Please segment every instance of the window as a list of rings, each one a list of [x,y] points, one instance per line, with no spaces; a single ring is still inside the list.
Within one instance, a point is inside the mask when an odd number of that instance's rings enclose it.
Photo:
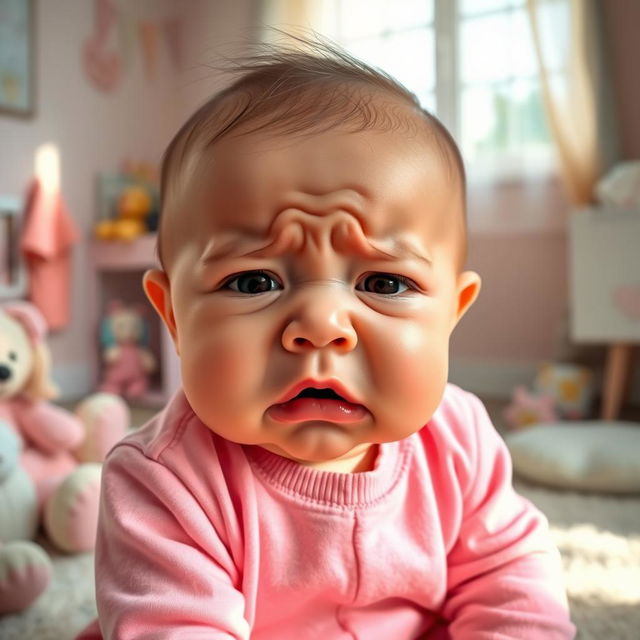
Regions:
[[[452,132],[462,148],[471,179],[492,176],[513,177],[518,175],[548,173],[554,168],[554,152],[544,115],[536,59],[525,0],[334,0],[336,40],[357,57],[390,73],[416,94],[422,105],[437,115]],[[568,20],[564,1],[548,2],[546,17],[551,20]],[[558,47],[558,60],[552,71],[559,77],[562,73],[562,49]]]

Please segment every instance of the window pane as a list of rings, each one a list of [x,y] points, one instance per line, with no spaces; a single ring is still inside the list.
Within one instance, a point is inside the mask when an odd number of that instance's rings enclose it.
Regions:
[[[532,35],[529,17],[525,8],[511,12],[510,34],[508,55],[511,62],[511,69],[512,75],[519,77],[525,76],[534,77],[538,77],[538,65]]]
[[[463,84],[470,84],[494,82],[504,80],[514,76],[537,76],[537,64],[527,16],[523,10],[515,10],[462,21],[460,32],[460,50],[461,80]]]
[[[419,100],[421,105],[428,111],[433,114],[437,114],[438,106],[436,93],[432,91],[433,92],[427,92],[423,94],[416,94]]]
[[[507,156],[520,156],[533,159],[548,158],[550,151],[550,140],[543,109],[539,88],[536,82],[525,80],[518,81],[490,86],[470,88],[463,91],[461,99],[462,145],[468,161],[476,161],[486,157]]]
[[[434,0],[396,0],[396,2],[388,1],[385,3],[387,8],[387,28],[392,31],[431,25],[434,17]]]
[[[340,0],[338,4],[339,10],[339,39],[343,41],[369,37],[398,30],[425,26],[433,22],[433,0],[397,0],[393,2],[386,0]]]
[[[508,8],[512,5],[510,0],[460,0],[459,7],[460,14],[464,16],[479,14]]]
[[[462,94],[460,119],[461,125],[461,145],[468,160],[472,160],[488,146],[495,147],[497,143],[499,125],[497,121],[499,115],[495,109],[496,101],[491,87],[476,87],[465,90]]]
[[[420,97],[425,96],[435,88],[435,66],[433,32],[432,28],[426,28],[393,34],[382,38],[373,38],[347,43],[346,48],[353,54],[366,62],[382,69],[391,75]]]
[[[567,0],[548,0],[540,4],[538,16],[540,27],[541,45],[546,67],[553,72],[566,70],[568,65],[570,22],[570,8]]]

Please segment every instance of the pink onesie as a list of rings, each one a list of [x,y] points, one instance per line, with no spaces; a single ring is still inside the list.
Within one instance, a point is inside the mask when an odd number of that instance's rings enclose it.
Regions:
[[[421,431],[399,442],[381,445],[375,468],[371,472],[348,474],[314,470],[256,447],[235,444],[218,437],[195,416],[181,391],[162,414],[113,449],[105,467],[96,563],[97,600],[102,637],[121,640],[166,639],[338,640],[400,640],[420,638],[555,640],[574,638],[563,588],[559,555],[550,541],[544,516],[512,490],[510,458],[478,398],[449,384],[437,413]],[[81,637],[101,637],[96,623]]]

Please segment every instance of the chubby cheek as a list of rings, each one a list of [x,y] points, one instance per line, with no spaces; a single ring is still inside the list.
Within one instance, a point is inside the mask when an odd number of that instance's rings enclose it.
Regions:
[[[182,375],[185,392],[197,414],[210,426],[213,419],[228,419],[241,413],[246,413],[248,408],[247,400],[259,393],[260,384],[264,376],[265,360],[268,351],[260,332],[243,327],[243,323],[237,319],[230,323],[217,323],[214,330],[201,331],[198,339],[182,343],[181,354]]]
[[[428,421],[439,404],[448,377],[448,333],[435,327],[428,331],[418,323],[402,326],[392,334],[393,338],[379,342],[377,353],[373,355],[372,361],[376,384],[384,401],[378,408],[377,420],[383,428],[391,436],[397,435],[401,437],[419,429]],[[404,434],[394,434],[397,429],[403,430]]]

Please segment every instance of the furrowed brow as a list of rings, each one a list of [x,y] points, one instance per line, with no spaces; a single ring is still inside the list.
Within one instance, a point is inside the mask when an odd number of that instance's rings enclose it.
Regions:
[[[410,242],[406,240],[397,238],[393,238],[385,241],[370,241],[373,248],[383,256],[391,260],[404,260],[408,258],[416,259],[421,262],[424,262],[428,267],[432,266],[432,259],[427,253],[417,248]]]
[[[219,238],[209,243],[203,252],[201,260],[204,266],[225,258],[234,257],[273,258],[296,252],[288,241],[281,238],[274,241],[266,241],[257,233],[253,238],[245,236],[241,238],[233,235],[227,238]],[[360,254],[369,259],[376,259],[384,261],[394,261],[412,259],[422,262],[427,266],[432,267],[432,260],[426,252],[414,246],[411,242],[401,238],[392,238],[385,240],[379,240],[368,238],[366,244],[362,243],[357,250],[351,250],[346,253]]]

